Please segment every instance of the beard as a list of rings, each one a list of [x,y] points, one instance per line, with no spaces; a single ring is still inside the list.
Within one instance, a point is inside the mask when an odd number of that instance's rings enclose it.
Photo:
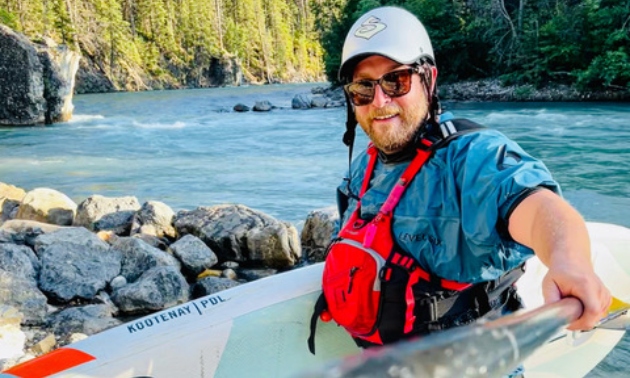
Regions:
[[[423,121],[426,119],[428,112],[427,105],[415,104],[404,109],[395,103],[391,103],[384,107],[372,110],[367,114],[360,115],[355,113],[357,120],[366,134],[377,148],[387,154],[395,153],[405,148],[413,139]],[[384,125],[374,125],[374,119],[378,117],[384,117],[397,115],[400,121],[396,124]]]

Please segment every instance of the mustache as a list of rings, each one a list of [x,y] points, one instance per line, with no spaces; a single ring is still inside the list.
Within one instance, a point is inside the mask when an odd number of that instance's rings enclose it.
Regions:
[[[369,114],[370,119],[372,119],[378,117],[383,117],[400,114],[402,112],[401,111],[400,107],[394,104],[390,104],[386,106],[376,109],[371,110]]]

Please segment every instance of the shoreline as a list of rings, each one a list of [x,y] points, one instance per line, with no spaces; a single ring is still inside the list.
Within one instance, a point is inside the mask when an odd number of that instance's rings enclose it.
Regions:
[[[438,84],[439,95],[442,101],[489,102],[626,102],[630,101],[630,89],[626,90],[605,89],[598,91],[581,92],[571,86],[560,84],[555,84],[542,88],[536,88],[532,85],[523,85],[501,86],[499,79],[485,79],[474,81],[468,81],[449,84]]]

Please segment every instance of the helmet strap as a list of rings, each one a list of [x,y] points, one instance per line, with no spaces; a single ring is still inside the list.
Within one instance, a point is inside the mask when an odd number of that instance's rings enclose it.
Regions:
[[[358,197],[352,192],[351,187],[351,167],[353,152],[354,141],[355,139],[357,122],[352,103],[348,94],[344,91],[346,102],[347,113],[346,126],[346,130],[343,136],[343,143],[349,148],[348,159],[348,178],[346,179],[347,183],[347,189],[350,197],[354,199],[358,199]]]
[[[441,105],[437,92],[437,87],[436,83],[437,75],[437,69],[434,65],[427,61],[422,61],[419,63],[423,69],[421,75],[420,75],[424,83],[425,89],[425,93],[427,97],[429,106],[428,113],[428,122],[437,124],[439,116],[442,112]]]

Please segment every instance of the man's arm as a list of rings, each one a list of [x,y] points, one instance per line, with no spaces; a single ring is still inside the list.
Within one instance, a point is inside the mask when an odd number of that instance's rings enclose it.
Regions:
[[[533,249],[537,256],[550,269],[543,281],[543,295],[546,303],[555,302],[566,296],[574,296],[582,301],[584,308],[583,315],[567,328],[573,330],[587,330],[593,328],[605,314],[611,302],[611,295],[594,271],[591,260],[589,236],[584,221],[578,212],[559,196],[550,190],[538,190],[520,202],[510,215],[508,230],[514,240]]]

